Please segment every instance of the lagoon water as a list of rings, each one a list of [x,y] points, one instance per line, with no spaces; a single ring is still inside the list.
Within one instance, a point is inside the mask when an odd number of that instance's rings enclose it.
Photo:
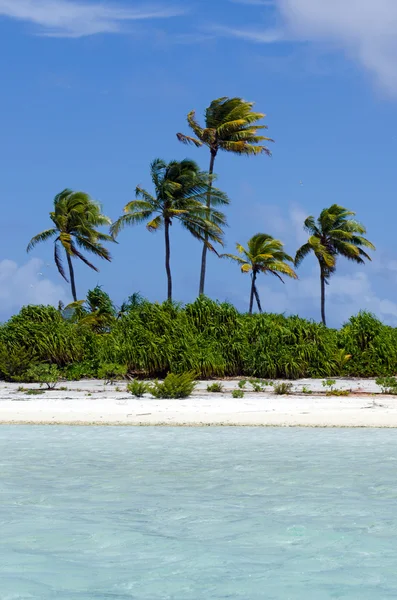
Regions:
[[[397,432],[393,430],[204,428],[0,427],[0,600],[224,600],[323,600],[327,599],[378,600],[397,597]]]

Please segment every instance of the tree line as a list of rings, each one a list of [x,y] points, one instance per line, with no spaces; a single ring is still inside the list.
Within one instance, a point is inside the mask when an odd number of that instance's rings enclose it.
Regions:
[[[359,264],[372,259],[366,250],[375,250],[374,246],[365,236],[366,228],[354,219],[356,213],[336,204],[322,210],[318,218],[309,215],[303,225],[308,234],[308,241],[296,251],[295,258],[287,254],[281,241],[266,233],[257,233],[250,238],[245,246],[237,244],[237,255],[219,252],[218,248],[224,246],[224,231],[227,221],[224,209],[230,202],[228,196],[215,185],[216,177],[214,170],[216,158],[220,151],[241,155],[253,156],[263,154],[270,157],[271,151],[266,144],[274,140],[261,134],[268,128],[263,122],[265,114],[254,111],[254,103],[238,98],[223,97],[213,101],[206,110],[204,127],[198,123],[194,110],[187,115],[187,122],[194,135],[176,134],[183,144],[191,144],[198,148],[205,146],[209,149],[210,159],[208,172],[201,169],[195,161],[189,159],[167,162],[157,157],[149,166],[153,188],[152,193],[139,186],[135,189],[135,199],[125,205],[122,215],[113,223],[102,211],[102,207],[84,192],[65,189],[55,197],[53,210],[49,213],[54,226],[32,237],[27,248],[29,253],[38,243],[54,239],[54,260],[60,274],[70,285],[74,302],[78,302],[73,262],[78,259],[97,272],[97,267],[85,256],[84,251],[110,262],[111,256],[106,244],[114,243],[124,227],[144,223],[151,233],[163,229],[165,248],[165,267],[167,278],[167,301],[173,301],[172,284],[170,228],[176,220],[202,245],[199,285],[199,297],[205,294],[207,258],[208,250],[221,258],[227,258],[239,264],[242,273],[251,273],[251,285],[249,315],[253,313],[254,299],[260,313],[262,308],[257,286],[257,278],[260,273],[273,275],[283,282],[283,276],[298,279],[295,269],[312,252],[317,258],[320,274],[322,323],[326,325],[325,304],[325,289],[336,269],[337,260],[340,256]],[[100,232],[100,227],[109,227],[109,233]],[[67,273],[63,262],[62,249],[67,262]]]

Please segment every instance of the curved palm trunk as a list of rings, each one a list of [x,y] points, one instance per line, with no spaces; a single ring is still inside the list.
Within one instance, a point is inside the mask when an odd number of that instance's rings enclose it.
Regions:
[[[255,292],[256,288],[255,284],[256,278],[256,274],[257,273],[253,272],[251,278],[251,288],[250,299],[249,310],[249,314],[252,315],[253,309],[253,305]]]
[[[165,264],[167,276],[167,300],[172,302],[172,278],[170,264],[170,244],[169,231],[170,223],[169,219],[165,219],[165,229],[164,227],[165,235]]]
[[[199,295],[204,295],[206,270],[207,252],[208,249],[206,244],[204,244],[203,247],[201,265],[200,281],[199,290]],[[214,175],[213,174],[216,155],[216,151],[211,150],[211,155],[209,171],[210,176]],[[209,185],[209,189],[207,197],[207,208],[211,208],[211,199],[212,179]],[[208,242],[208,235],[205,235],[205,241]]]
[[[321,285],[321,314],[322,322],[326,327],[325,307],[325,275],[323,271],[323,269],[321,269],[320,277]]]
[[[69,270],[70,279],[72,295],[75,302],[77,302],[77,297],[75,281],[74,271],[71,257],[67,251],[66,253]]]
[[[257,290],[256,284],[254,284],[254,293],[256,300],[258,308],[260,314],[262,314],[262,309],[259,294]]]

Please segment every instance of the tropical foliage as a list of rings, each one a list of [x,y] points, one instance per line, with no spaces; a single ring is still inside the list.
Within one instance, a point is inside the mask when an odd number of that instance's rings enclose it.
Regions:
[[[54,258],[58,271],[65,280],[70,283],[73,299],[77,302],[77,296],[73,264],[73,259],[78,259],[97,272],[99,270],[82,254],[81,250],[91,253],[96,256],[110,261],[111,257],[108,250],[102,243],[115,241],[110,235],[101,232],[96,229],[102,226],[108,226],[112,223],[109,218],[102,214],[100,205],[94,202],[87,193],[75,192],[69,189],[65,189],[54,198],[54,210],[50,213],[50,217],[54,224],[52,228],[48,229],[33,237],[26,249],[29,253],[37,244],[54,238]],[[61,250],[65,251],[69,272],[69,280],[64,269]]]
[[[111,365],[113,373],[120,365],[120,372],[131,378],[163,378],[168,374],[194,373],[203,378],[214,378],[227,376],[268,379],[311,377],[332,378],[338,376],[368,377],[373,376],[387,376],[397,372],[397,329],[386,326],[366,312],[351,318],[339,331],[295,316],[288,317],[272,314],[242,314],[229,304],[219,304],[202,296],[193,303],[183,307],[172,303],[152,304],[145,300],[136,298],[121,316],[116,313],[105,329],[97,329],[83,319],[79,321],[67,314],[52,307],[37,306],[24,308],[0,328],[0,378],[9,381],[30,381],[26,374],[33,364],[56,365],[64,378],[96,377]]]
[[[293,258],[285,253],[282,242],[265,233],[258,233],[249,240],[247,250],[240,244],[235,245],[239,255],[225,254],[221,255],[236,262],[240,265],[242,273],[251,273],[251,288],[249,308],[249,314],[252,314],[253,308],[254,296],[255,296],[259,312],[262,313],[262,309],[259,295],[256,284],[256,280],[259,273],[275,275],[282,282],[284,282],[280,274],[296,279],[297,275],[288,262],[293,263]]]
[[[312,215],[305,220],[304,227],[310,235],[308,241],[298,249],[295,259],[295,265],[299,266],[305,257],[312,252],[317,258],[320,269],[321,299],[321,316],[323,324],[326,325],[325,308],[325,285],[329,284],[331,275],[335,273],[338,255],[359,264],[372,259],[363,248],[375,250],[374,245],[364,237],[367,228],[353,218],[356,213],[336,204],[335,204],[321,212],[317,222]]]
[[[177,135],[178,139],[185,144],[192,144],[198,147],[205,146],[209,148],[210,157],[209,175],[213,175],[216,156],[220,150],[240,155],[272,154],[269,149],[263,142],[273,142],[270,138],[258,134],[262,130],[266,130],[267,126],[258,124],[265,116],[265,114],[252,111],[254,104],[237,97],[232,98],[222,97],[211,102],[210,106],[205,110],[205,123],[204,127],[198,123],[194,109],[188,114],[187,121],[190,128],[194,132],[194,137],[179,133]],[[203,246],[200,276],[199,295],[204,294],[205,286],[207,251],[208,246],[205,242]],[[209,210],[214,202],[214,195],[210,185],[207,196],[207,209]]]
[[[147,222],[146,228],[152,232],[164,227],[165,245],[165,265],[167,277],[167,300],[172,301],[172,279],[170,261],[170,228],[174,220],[178,220],[187,231],[194,237],[204,242],[206,249],[214,250],[212,243],[222,244],[223,234],[222,228],[227,224],[223,213],[213,207],[229,203],[226,195],[216,188],[212,187],[212,207],[208,210],[203,203],[213,179],[208,173],[200,171],[198,165],[193,161],[186,159],[180,162],[174,161],[167,163],[160,159],[156,159],[151,165],[151,177],[155,190],[154,196],[141,187],[136,188],[136,199],[128,203],[124,209],[124,214],[111,226],[111,232],[115,236],[127,225],[132,225],[143,222]]]

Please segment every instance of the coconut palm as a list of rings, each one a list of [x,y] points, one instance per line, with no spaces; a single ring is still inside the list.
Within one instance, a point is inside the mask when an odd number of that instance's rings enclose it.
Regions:
[[[54,260],[60,274],[71,286],[73,300],[77,302],[77,296],[73,263],[73,259],[79,259],[93,270],[99,271],[79,250],[84,250],[108,261],[112,258],[107,248],[103,246],[102,242],[115,242],[111,236],[98,231],[97,227],[111,225],[111,220],[103,214],[100,205],[93,201],[88,194],[78,191],[76,192],[70,189],[65,189],[54,198],[54,210],[50,213],[50,217],[56,227],[48,229],[33,237],[26,248],[28,253],[39,243],[55,237],[54,244]],[[69,273],[69,279],[64,270],[61,252],[61,248],[65,250]]]
[[[211,242],[222,244],[223,233],[222,228],[226,223],[224,214],[213,208],[207,210],[203,201],[206,197],[209,186],[213,179],[208,173],[200,171],[198,165],[193,161],[186,159],[180,162],[172,161],[168,164],[159,158],[151,163],[151,177],[155,190],[155,195],[151,194],[141,187],[136,188],[136,199],[128,203],[124,209],[124,214],[111,227],[112,235],[117,236],[121,229],[126,226],[148,221],[146,226],[149,231],[154,232],[164,226],[165,246],[165,265],[167,277],[167,299],[172,301],[172,278],[170,262],[170,228],[174,220],[178,220],[195,238],[205,242],[207,248],[215,251]],[[214,187],[212,191],[213,205],[222,205],[228,203],[228,198],[224,193]]]
[[[375,250],[375,246],[362,235],[366,233],[366,228],[354,219],[349,217],[354,217],[356,213],[334,203],[332,206],[322,211],[316,222],[314,216],[309,216],[304,223],[304,228],[310,235],[308,242],[301,246],[296,254],[294,265],[298,267],[307,255],[313,252],[319,262],[320,270],[321,300],[321,316],[323,324],[326,325],[325,308],[325,285],[329,284],[330,277],[335,272],[337,257],[341,256],[359,264],[372,259],[362,247]]]
[[[296,279],[297,275],[291,266],[286,263],[290,262],[293,263],[293,258],[284,252],[283,243],[269,235],[264,233],[258,233],[249,240],[247,250],[240,244],[235,245],[239,255],[223,254],[222,256],[237,262],[241,267],[241,273],[251,273],[251,288],[249,308],[249,314],[252,314],[253,309],[254,295],[256,300],[259,312],[261,313],[262,309],[256,284],[256,280],[259,273],[269,273],[277,277],[280,281],[284,282],[280,274]]]
[[[210,106],[205,110],[205,127],[201,126],[196,119],[195,111],[191,111],[187,116],[188,125],[194,133],[195,138],[181,133],[177,134],[178,139],[185,144],[193,144],[198,147],[205,145],[210,149],[210,159],[209,174],[213,175],[216,156],[220,150],[240,155],[255,155],[264,153],[270,156],[272,152],[260,142],[272,142],[272,139],[258,134],[259,130],[267,129],[267,125],[257,125],[258,121],[265,117],[264,113],[253,112],[254,103],[246,101],[240,98],[234,98],[222,97],[211,102]],[[207,252],[208,246],[204,242],[202,254],[200,278],[199,295],[204,294],[205,284]],[[211,181],[207,197],[207,208],[211,208],[212,200]]]

